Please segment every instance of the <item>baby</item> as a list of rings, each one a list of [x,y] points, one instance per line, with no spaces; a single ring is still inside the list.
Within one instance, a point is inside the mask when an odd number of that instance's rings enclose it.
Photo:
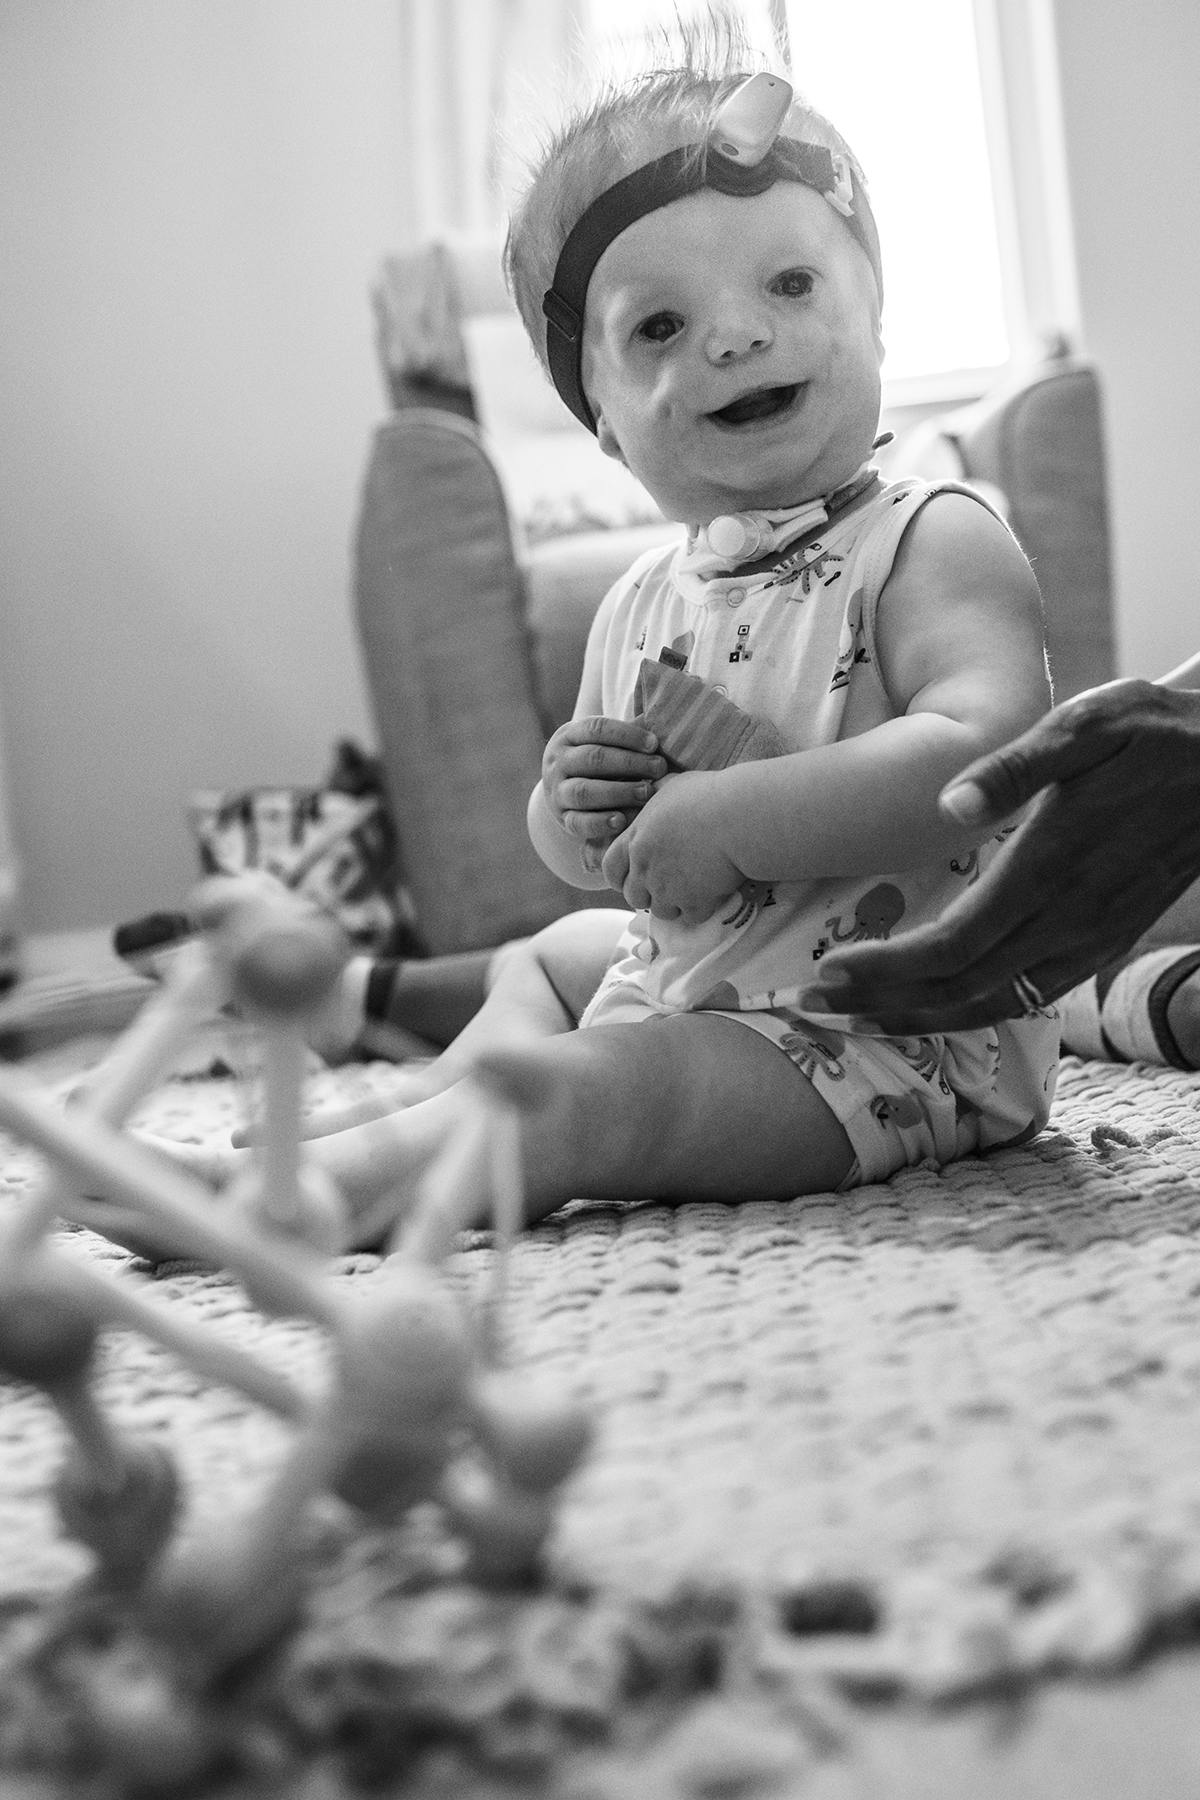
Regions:
[[[577,887],[620,889],[632,913],[581,912],[498,958],[489,999],[456,1043],[430,1097],[393,1116],[316,1139],[310,1149],[346,1187],[363,1227],[376,1233],[464,1117],[456,1077],[471,1058],[522,1096],[527,1217],[537,1219],[570,1198],[780,1198],[883,1180],[902,1167],[1028,1140],[1047,1120],[1058,1054],[1058,1016],[1049,1008],[981,1030],[904,1039],[804,1004],[826,950],[929,922],[981,872],[996,848],[939,815],[937,793],[961,767],[1031,725],[1049,706],[1039,590],[1009,530],[980,497],[950,483],[884,482],[871,462],[879,431],[882,279],[877,235],[860,169],[840,135],[775,76],[708,66],[696,52],[689,63],[605,94],[552,143],[512,221],[505,258],[512,289],[535,347],[565,404],[687,530],[684,542],[644,554],[602,602],[590,634],[574,718],[551,738],[530,807],[531,839],[548,866]],[[484,1212],[486,1180],[466,1172],[463,1220]]]

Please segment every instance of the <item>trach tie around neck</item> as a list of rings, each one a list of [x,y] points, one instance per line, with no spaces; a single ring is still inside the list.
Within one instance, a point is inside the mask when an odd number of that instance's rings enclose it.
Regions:
[[[878,484],[880,477],[874,465],[866,462],[851,479],[823,497],[789,507],[751,510],[720,516],[690,533],[674,564],[674,576],[684,592],[692,598],[702,598],[705,583],[733,574],[738,568],[761,557],[780,555],[822,528]],[[890,432],[876,440],[876,449],[891,438]]]
[[[600,194],[579,218],[562,247],[552,284],[543,297],[549,370],[557,392],[574,415],[594,434],[597,425],[582,385],[583,328],[588,285],[600,257],[617,236],[645,215],[705,188],[740,197],[762,194],[779,180],[792,180],[819,192],[839,214],[869,257],[882,298],[882,273],[877,231],[869,204],[849,158],[823,145],[777,135],[792,100],[792,87],[780,77],[759,72],[740,84],[719,108],[706,141],[677,148],[631,172]]]

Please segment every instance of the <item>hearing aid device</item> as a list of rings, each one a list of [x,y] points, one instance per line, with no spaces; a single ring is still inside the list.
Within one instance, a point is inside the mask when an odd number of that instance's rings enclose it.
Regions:
[[[741,83],[717,111],[709,138],[710,149],[746,168],[759,164],[771,149],[791,103],[793,90],[781,77],[760,71]]]

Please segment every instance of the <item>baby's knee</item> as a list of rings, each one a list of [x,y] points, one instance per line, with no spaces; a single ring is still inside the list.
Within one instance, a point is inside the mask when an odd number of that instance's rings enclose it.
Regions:
[[[577,1020],[595,992],[616,951],[621,934],[628,922],[628,915],[619,909],[591,908],[564,916],[543,928],[525,943],[538,969],[572,1017]]]

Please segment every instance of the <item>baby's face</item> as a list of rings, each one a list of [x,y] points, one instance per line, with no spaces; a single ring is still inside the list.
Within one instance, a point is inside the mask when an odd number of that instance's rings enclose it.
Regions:
[[[602,448],[630,466],[668,516],[698,526],[723,513],[797,503],[827,493],[854,474],[869,454],[878,428],[881,356],[873,278],[866,257],[828,202],[803,185],[783,179],[751,199],[703,189],[639,219],[607,246],[592,275],[586,307],[583,373]]]

